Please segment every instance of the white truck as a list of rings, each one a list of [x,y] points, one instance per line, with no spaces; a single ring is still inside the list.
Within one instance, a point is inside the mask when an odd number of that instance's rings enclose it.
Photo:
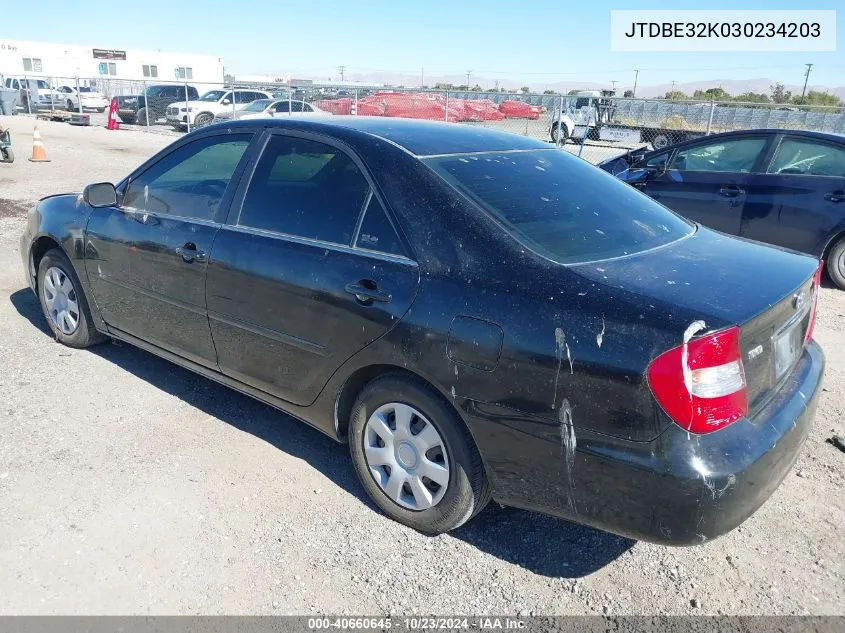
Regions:
[[[569,139],[579,143],[588,140],[615,142],[633,146],[649,142],[654,149],[661,149],[675,143],[706,135],[705,131],[680,129],[656,125],[636,125],[614,122],[614,116],[616,111],[615,92],[606,90],[578,91],[563,98],[563,108],[558,105],[552,110],[549,132],[553,142],[562,143]]]
[[[34,112],[40,109],[60,109],[64,107],[64,100],[60,92],[51,88],[46,80],[33,78],[11,77],[6,77],[3,85],[7,88],[15,89],[20,91],[19,108],[25,111]]]

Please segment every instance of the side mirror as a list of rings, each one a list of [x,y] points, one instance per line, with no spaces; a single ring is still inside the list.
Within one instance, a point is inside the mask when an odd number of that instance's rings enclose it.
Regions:
[[[223,105],[230,105],[231,103],[232,102],[228,99],[223,99],[222,104]]]
[[[653,171],[648,169],[642,169],[639,168],[635,169],[630,169],[619,173],[616,177],[630,185],[637,185],[644,184],[648,179],[652,175]]]
[[[83,190],[83,198],[86,203],[93,208],[97,208],[117,206],[117,193],[113,183],[102,182],[88,185]]]

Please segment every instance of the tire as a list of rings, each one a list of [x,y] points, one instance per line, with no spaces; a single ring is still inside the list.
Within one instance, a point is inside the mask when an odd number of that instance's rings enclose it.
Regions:
[[[75,108],[73,102],[69,99],[66,103],[67,108],[66,106],[67,111],[75,111]]]
[[[37,286],[39,301],[46,320],[57,341],[67,346],[75,348],[85,348],[105,339],[94,327],[89,307],[79,279],[66,255],[58,249],[51,249],[44,254],[38,266]],[[60,307],[64,307],[68,315],[61,315]],[[53,304],[48,298],[51,293],[53,287]],[[49,273],[50,279],[46,280]]]
[[[147,109],[149,108],[142,108],[138,110],[136,120],[138,125],[147,126],[147,118],[149,115],[149,125],[153,125],[156,120],[154,114]]]
[[[193,129],[198,129],[209,125],[213,122],[214,116],[209,113],[204,112],[198,114],[195,118],[193,125]]]
[[[827,259],[825,265],[829,275],[834,284],[839,288],[845,290],[845,237],[841,237],[829,250]]]
[[[478,450],[465,427],[442,397],[422,382],[399,374],[387,374],[369,383],[360,394],[353,408],[348,430],[351,457],[359,480],[370,497],[387,516],[424,534],[435,535],[455,529],[480,512],[489,501],[491,494]],[[413,414],[405,417],[412,421],[407,427],[410,433],[403,433],[396,412],[409,409]],[[390,493],[395,467],[402,483]],[[444,485],[436,483],[421,471],[426,463],[425,472],[442,479]],[[378,464],[378,452],[383,449],[385,462]],[[413,465],[407,469],[403,467],[403,459]],[[389,434],[389,445],[381,438]],[[376,422],[379,416],[387,425]]]
[[[671,145],[671,137],[667,134],[658,133],[652,140],[652,146],[654,150],[658,150],[663,149]]]
[[[558,144],[559,128],[562,127],[564,131],[564,138],[560,139],[561,144],[566,142],[570,135],[570,131],[565,124],[561,124],[555,123],[552,128],[551,135],[552,141]]]
[[[9,163],[13,163],[15,159],[15,155],[11,147],[7,147],[0,150],[0,158],[2,158],[2,162]]]

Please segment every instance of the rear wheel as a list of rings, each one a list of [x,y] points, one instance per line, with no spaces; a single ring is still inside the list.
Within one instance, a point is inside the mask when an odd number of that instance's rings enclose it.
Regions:
[[[671,140],[668,134],[658,133],[652,140],[652,145],[653,149],[658,150],[667,147],[671,144]]]
[[[66,103],[66,109],[69,111],[74,111],[75,109],[73,102],[69,99],[68,100]]]
[[[121,122],[128,124],[133,124],[137,121],[135,117],[119,115]]]
[[[63,252],[57,249],[50,249],[41,259],[38,269],[38,294],[41,306],[48,323],[55,336],[56,340],[70,347],[84,348],[103,340],[103,336],[98,333],[94,327],[88,304],[81,285],[72,265]]]
[[[468,432],[454,412],[442,398],[421,382],[399,374],[390,374],[377,379],[367,385],[354,405],[348,431],[351,456],[358,477],[370,497],[392,519],[427,534],[438,534],[457,528],[479,512],[490,500],[490,493],[479,454]]]
[[[838,288],[845,289],[845,237],[842,237],[832,246],[828,254],[826,266],[831,279]]]
[[[15,156],[12,147],[8,147],[0,149],[0,159],[2,159],[2,162],[13,163],[15,159]]]
[[[154,125],[155,121],[154,115],[150,112],[148,108],[142,108],[138,111],[137,118],[137,123],[140,125]],[[149,122],[148,124],[147,117],[149,117]]]

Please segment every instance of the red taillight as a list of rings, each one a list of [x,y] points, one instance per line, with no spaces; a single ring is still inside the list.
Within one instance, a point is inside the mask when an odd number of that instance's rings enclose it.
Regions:
[[[725,330],[692,340],[686,344],[671,349],[654,359],[647,370],[647,379],[654,397],[675,423],[692,433],[703,434],[722,428],[748,414],[747,389],[740,351],[738,326]]]
[[[812,337],[816,321],[817,313],[818,299],[821,277],[824,265],[823,259],[813,277],[813,294],[809,322],[805,340],[805,342],[809,342]]]

